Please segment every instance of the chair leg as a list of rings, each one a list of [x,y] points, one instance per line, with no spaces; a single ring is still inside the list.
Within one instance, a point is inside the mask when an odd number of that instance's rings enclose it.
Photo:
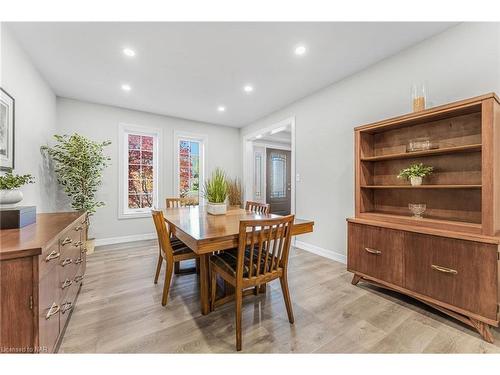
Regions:
[[[169,264],[167,261],[167,266],[165,274],[165,279],[163,292],[162,301],[162,306],[165,306],[167,303],[169,292],[172,276],[173,268],[174,268],[172,264]]]
[[[217,273],[212,270],[211,271],[211,290],[210,307],[210,311],[214,311],[215,307],[215,303],[217,287]]]
[[[291,300],[290,297],[287,278],[287,274],[285,272],[280,278],[280,282],[284,299],[286,307],[289,320],[289,321],[292,325],[294,323],[294,319]]]
[[[157,284],[163,261],[163,259],[161,255],[160,254],[158,260],[157,265],[156,272],[154,280],[154,284]]]
[[[180,274],[180,261],[176,262],[174,262],[174,272],[176,275]]]
[[[236,347],[237,351],[241,351],[242,349],[242,295],[242,291],[241,287],[237,287],[235,291],[236,309]]]

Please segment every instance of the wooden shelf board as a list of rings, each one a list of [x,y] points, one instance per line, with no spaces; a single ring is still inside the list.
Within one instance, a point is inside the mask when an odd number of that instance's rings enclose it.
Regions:
[[[461,153],[481,151],[483,145],[479,144],[470,144],[472,145],[455,146],[428,150],[422,151],[408,152],[395,154],[374,156],[370,157],[365,157],[361,158],[361,161],[378,161],[391,160],[411,158],[431,156],[455,153]]]
[[[481,189],[483,185],[471,185],[457,184],[453,184],[441,185],[436,184],[432,185],[421,185],[417,186],[407,185],[369,185],[361,186],[361,188],[372,189]]]
[[[392,214],[374,211],[360,213],[361,217],[369,219],[381,219],[385,218],[392,219],[404,219],[416,223],[420,224],[424,223],[431,224],[435,223],[444,224],[451,224],[469,228],[481,229],[482,225],[479,223],[466,222],[453,220],[438,219],[425,217],[425,212],[423,218],[415,218],[410,215],[402,215]]]

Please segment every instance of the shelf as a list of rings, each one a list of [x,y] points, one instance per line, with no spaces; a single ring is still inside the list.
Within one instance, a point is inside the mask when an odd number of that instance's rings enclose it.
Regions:
[[[415,218],[410,215],[404,215],[392,214],[374,211],[364,212],[360,214],[360,217],[368,219],[381,220],[387,220],[390,222],[400,222],[402,220],[408,223],[412,223],[417,226],[433,224],[436,225],[453,225],[457,227],[461,227],[465,229],[474,230],[480,230],[482,226],[480,223],[476,223],[454,220],[449,220],[433,218],[425,217],[425,212],[423,218]]]
[[[457,184],[439,185],[421,185],[417,186],[407,185],[369,185],[361,186],[361,188],[370,189],[481,189],[483,185],[461,185]]]
[[[391,160],[411,158],[431,156],[455,153],[459,153],[474,152],[481,151],[482,145],[480,144],[473,144],[469,145],[457,146],[421,151],[409,152],[395,154],[374,156],[370,157],[364,157],[359,160],[363,161],[378,161]]]

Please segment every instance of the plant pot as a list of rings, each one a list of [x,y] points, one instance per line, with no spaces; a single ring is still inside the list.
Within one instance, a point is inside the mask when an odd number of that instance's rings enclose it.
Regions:
[[[418,186],[422,185],[423,177],[410,177],[410,181],[412,186]]]
[[[209,214],[216,215],[222,215],[226,214],[227,210],[227,206],[226,203],[210,203],[210,201],[207,205],[207,211]]]
[[[23,198],[23,193],[18,189],[4,189],[0,190],[0,205],[13,205],[19,203]]]

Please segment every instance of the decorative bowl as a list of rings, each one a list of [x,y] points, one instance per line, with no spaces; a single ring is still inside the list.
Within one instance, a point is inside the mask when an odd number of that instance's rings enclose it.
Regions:
[[[422,218],[423,213],[426,211],[426,204],[411,204],[411,202],[408,206],[410,211],[412,212],[414,218]]]

